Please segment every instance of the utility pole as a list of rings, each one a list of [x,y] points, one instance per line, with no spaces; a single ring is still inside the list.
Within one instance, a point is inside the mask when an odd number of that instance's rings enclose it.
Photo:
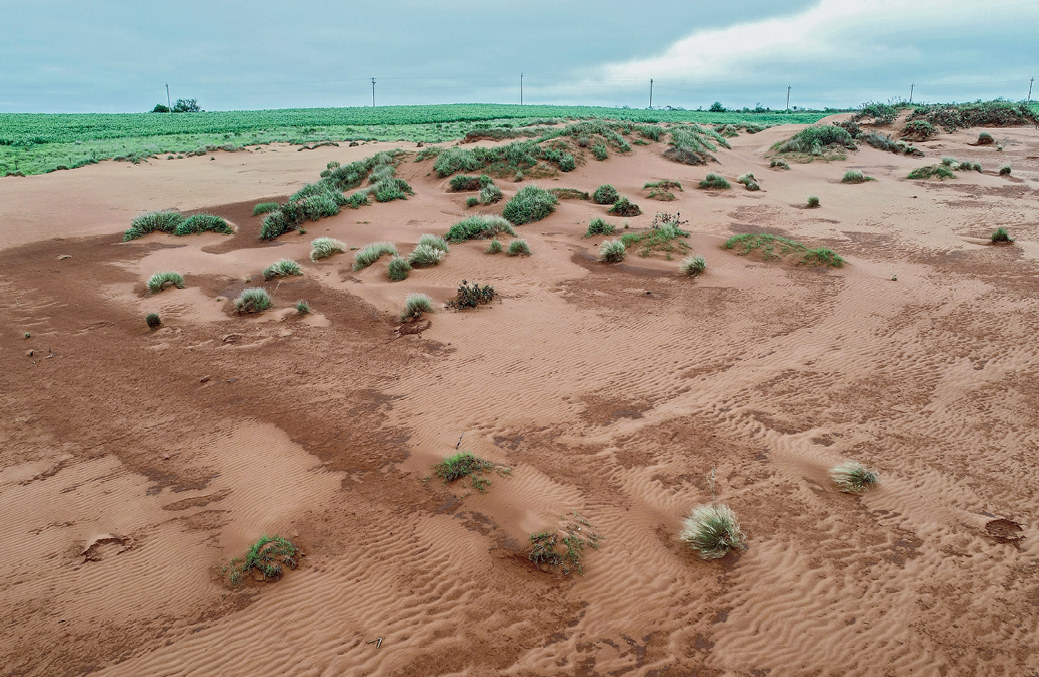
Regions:
[[[786,109],[788,112],[790,108],[790,96],[791,86],[788,86]]]
[[[911,93],[909,99],[909,103],[911,104],[913,99],[913,95],[915,88],[915,84],[914,82],[911,86]]]
[[[168,83],[166,83],[167,94],[168,102],[168,112],[171,113],[173,112],[170,98],[169,87]]]
[[[1030,98],[1032,89],[1032,85],[1034,82],[1035,78],[1033,76],[1030,80],[1027,102],[1030,103]]]
[[[374,77],[371,79],[373,94],[373,108],[377,107],[376,106],[375,93],[375,89],[376,81]]]
[[[521,71],[520,88],[520,104],[522,107],[523,103],[523,79],[524,75]]]
[[[653,79],[650,79],[650,89],[649,108],[652,109],[653,107],[652,103],[653,93]]]

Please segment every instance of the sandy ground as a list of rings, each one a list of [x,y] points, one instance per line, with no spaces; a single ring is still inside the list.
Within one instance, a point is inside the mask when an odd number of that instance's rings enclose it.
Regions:
[[[631,255],[619,266],[594,262],[601,237],[581,239],[589,220],[606,208],[568,200],[547,220],[519,227],[532,257],[486,256],[479,241],[454,246],[442,264],[391,284],[385,262],[355,273],[350,252],[311,264],[308,240],[330,234],[353,247],[388,238],[406,252],[424,232],[442,233],[464,213],[464,199],[431,174],[431,162],[405,163],[398,170],[418,191],[410,200],[345,211],[271,243],[260,243],[253,203],[295,191],[333,159],[346,163],[394,144],[228,154],[136,165],[110,163],[38,177],[0,179],[0,533],[11,550],[0,592],[5,615],[0,654],[4,675],[638,675],[1032,675],[1039,669],[1039,501],[1034,488],[1039,459],[1039,131],[990,129],[1006,150],[968,146],[980,130],[944,135],[923,145],[927,158],[904,158],[865,147],[843,162],[769,170],[765,151],[794,127],[737,138],[710,168],[666,162],[659,143],[539,183],[588,190],[609,182],[644,208],[629,227],[646,228],[656,210],[680,211],[709,268],[695,280],[678,276],[676,261]],[[716,467],[718,498],[735,509],[749,538],[747,551],[704,563],[677,539],[687,510],[711,498],[706,475]],[[562,526],[576,511],[605,537],[600,549],[586,551],[584,576],[543,572],[526,560],[528,534]],[[736,256],[719,245],[740,232],[769,232],[836,249],[851,263],[837,271]],[[444,303],[462,279],[495,285],[502,298],[478,312],[438,311],[422,335],[394,339],[395,316],[408,293],[421,291]],[[264,533],[293,538],[306,555],[279,581],[226,586],[220,568]],[[137,212],[168,207],[211,210],[233,221],[238,234],[175,238],[158,233],[124,245],[120,234]],[[514,469],[483,493],[425,478],[464,433],[462,447]],[[302,262],[304,277],[272,284],[276,309],[261,316],[235,316],[229,303],[268,264],[286,256]],[[835,491],[827,469],[852,458],[878,470],[882,486],[858,498]],[[944,156],[981,161],[986,170],[942,183],[905,180],[908,170]],[[711,193],[693,188],[708,171],[756,174],[764,190]],[[187,288],[148,296],[144,283],[153,271],[182,271]],[[642,183],[667,177],[683,183],[675,203],[649,201]],[[998,543],[985,528],[996,517],[1020,523],[1023,540]],[[1018,242],[997,248],[986,240],[996,226],[1006,226]],[[844,186],[838,178],[853,167],[878,181]],[[301,297],[316,311],[302,320],[287,311]],[[166,323],[151,333],[142,316],[154,309]],[[1011,178],[995,175],[1004,160],[1015,166]],[[820,197],[819,209],[802,208],[809,194]],[[499,181],[507,197],[523,184]]]

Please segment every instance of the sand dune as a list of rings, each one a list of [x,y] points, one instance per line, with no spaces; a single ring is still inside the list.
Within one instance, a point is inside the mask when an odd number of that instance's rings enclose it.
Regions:
[[[265,244],[251,204],[294,192],[332,160],[350,162],[398,144],[226,154],[132,165],[107,163],[39,177],[0,179],[0,360],[2,530],[14,550],[0,591],[9,619],[0,644],[0,661],[9,675],[231,675],[255,673],[318,675],[1029,675],[1039,670],[1039,580],[1034,477],[1039,460],[1039,346],[1039,132],[1021,128],[990,130],[1006,149],[968,146],[980,129],[943,135],[922,145],[926,158],[905,158],[864,146],[845,161],[769,169],[768,148],[797,129],[790,125],[736,138],[709,168],[671,164],[658,143],[536,183],[590,191],[608,182],[643,208],[643,216],[607,219],[622,231],[649,227],[655,211],[680,212],[707,272],[687,279],[660,253],[607,266],[594,259],[603,237],[581,237],[605,207],[568,199],[546,220],[517,227],[532,257],[486,256],[483,241],[454,244],[442,263],[394,284],[386,276],[387,259],[353,272],[354,250],[311,263],[309,240],[326,234],[354,247],[389,239],[406,255],[422,233],[441,233],[468,213],[500,213],[503,203],[470,209],[426,161],[397,168],[418,193],[410,199],[345,211]],[[715,468],[717,497],[735,510],[749,539],[747,551],[704,562],[677,538],[689,508],[713,499],[706,475]],[[261,535],[278,533],[301,547],[300,566],[278,580],[228,587],[220,570]],[[764,231],[839,251],[850,263],[842,269],[805,268],[721,249],[728,236]],[[598,549],[585,549],[583,576],[536,568],[526,557],[531,532],[564,529],[579,518],[604,537]],[[210,211],[230,219],[238,233],[177,238],[158,233],[124,244],[120,236],[135,213],[160,208]],[[463,279],[495,286],[500,298],[476,311],[437,311],[422,334],[395,337],[396,318],[408,293],[425,292],[441,307]],[[432,466],[454,450],[460,447],[505,467],[485,493],[430,477]],[[877,469],[882,484],[862,497],[837,492],[827,473],[846,458]],[[947,182],[906,180],[907,173],[944,155],[984,164]],[[259,283],[274,292],[275,309],[258,316],[235,316],[229,299]],[[286,256],[300,262],[304,276],[264,283],[259,270]],[[144,284],[159,269],[183,272],[186,287],[149,295]],[[675,202],[652,201],[642,184],[655,178],[681,181]],[[985,525],[1000,517],[1020,523],[1022,540],[1001,543]],[[736,187],[726,192],[694,188],[708,171],[723,173]],[[855,186],[839,183],[845,169],[859,169],[878,180]],[[1017,242],[996,247],[987,238],[998,225],[1008,227]],[[764,190],[745,192],[733,179],[750,170]],[[149,332],[142,316],[160,312],[164,327]],[[499,178],[506,200],[525,184]],[[291,308],[305,298],[315,313],[300,319]],[[1009,178],[994,171],[1007,160],[1015,167]],[[804,209],[808,194],[820,197],[820,209]]]

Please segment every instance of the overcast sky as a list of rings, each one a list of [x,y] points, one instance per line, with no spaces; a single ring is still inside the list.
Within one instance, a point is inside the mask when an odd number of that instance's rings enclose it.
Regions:
[[[656,3],[528,0],[524,2],[383,0],[367,1],[176,0],[162,3],[116,0],[0,0],[4,26],[0,46],[0,112],[139,112],[165,102],[167,81],[172,99],[195,97],[206,110],[372,105],[371,77],[375,77],[378,105],[476,102],[519,103],[521,71],[524,75],[524,102],[648,107],[652,77],[654,106],[706,107],[717,100],[730,107],[785,107],[789,85],[791,106],[844,107],[908,96],[914,82],[913,101],[957,101],[1001,97],[1022,101],[1039,66],[1039,0],[742,0],[730,3],[688,1]]]

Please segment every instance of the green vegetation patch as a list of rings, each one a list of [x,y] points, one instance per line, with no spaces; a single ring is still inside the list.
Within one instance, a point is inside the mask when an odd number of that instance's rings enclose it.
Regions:
[[[911,171],[907,178],[917,180],[925,180],[936,176],[940,180],[957,178],[955,174],[948,166],[942,164],[936,164],[917,168]]]
[[[398,256],[399,254],[397,247],[391,242],[381,242],[370,243],[357,252],[352,267],[354,271],[359,271],[372,265],[380,259],[383,255]]]
[[[511,223],[506,218],[495,215],[476,215],[452,225],[445,237],[447,242],[456,243],[477,239],[488,239],[505,232],[512,236],[516,236],[516,232]]]
[[[303,274],[302,270],[299,264],[293,260],[289,259],[282,259],[262,270],[262,274],[265,280],[268,280],[280,277],[299,276]]]
[[[558,572],[567,575],[575,572],[583,576],[583,559],[585,547],[598,549],[603,538],[588,521],[578,515],[575,511],[563,527],[553,531],[547,529],[533,533],[529,537],[531,548],[527,558],[541,568]]]
[[[264,203],[259,203],[254,206],[253,215],[256,216],[268,213],[276,210],[280,208],[280,204],[276,202],[268,202]]]
[[[803,244],[778,236],[765,233],[749,233],[735,236],[726,241],[723,245],[723,249],[730,250],[736,250],[737,255],[747,255],[754,251],[760,251],[763,260],[779,259],[792,254],[798,256],[798,265],[827,265],[838,268],[843,266],[846,261],[831,250],[823,248],[811,250]]]
[[[720,175],[713,173],[708,173],[704,179],[700,181],[699,186],[702,189],[729,189],[732,187],[727,180]]]
[[[246,288],[234,301],[235,308],[238,313],[258,313],[270,308],[272,304],[272,300],[267,291],[262,288]]]
[[[484,473],[493,469],[495,464],[478,457],[467,451],[462,451],[454,455],[446,458],[433,467],[434,476],[442,478],[445,484],[476,475]]]
[[[560,200],[574,199],[577,200],[589,200],[590,196],[588,192],[570,188],[551,188],[547,190]]]
[[[677,126],[670,128],[670,134],[671,138],[669,147],[664,153],[664,157],[672,161],[689,165],[706,165],[709,161],[718,162],[713,153],[717,152],[717,147],[732,148],[725,137],[712,129],[707,129],[695,123],[687,125]]]
[[[672,259],[673,254],[685,254],[690,248],[681,238],[689,237],[690,233],[680,227],[689,222],[680,220],[680,214],[671,214],[662,212],[655,215],[651,228],[645,231],[624,233],[620,240],[626,248],[638,248],[640,257],[646,257],[656,251],[663,252],[668,260]]]
[[[400,315],[401,320],[407,322],[417,319],[424,313],[428,312],[430,313],[434,312],[431,298],[427,294],[415,293],[407,296],[405,301],[405,305]]]
[[[152,232],[159,231],[173,234],[178,226],[185,220],[184,215],[176,211],[158,211],[142,214],[134,218],[129,229],[125,231],[123,241],[128,241],[140,238]]]
[[[1033,125],[1039,125],[1039,115],[1034,108],[1023,102],[1013,102],[1000,100],[959,104],[925,104],[915,105],[913,112],[908,116],[908,122],[925,121],[933,125],[943,127],[947,132],[974,127],[999,127]]]
[[[387,271],[388,276],[391,281],[402,281],[406,279],[412,270],[412,265],[407,259],[397,256],[389,260]]]
[[[682,274],[688,276],[695,276],[705,271],[706,267],[706,262],[703,256],[693,255],[683,258],[679,265],[679,269]]]
[[[680,538],[699,554],[700,558],[705,560],[721,558],[733,550],[746,549],[745,538],[735,513],[724,504],[699,505],[694,508],[684,522]]]
[[[588,238],[599,235],[612,235],[615,230],[615,226],[606,222],[600,218],[593,218],[590,223],[584,237]]]
[[[179,272],[171,271],[154,273],[147,282],[148,289],[153,293],[159,293],[169,287],[184,288],[184,281],[183,277]]]
[[[597,188],[592,195],[592,200],[595,204],[606,205],[613,205],[620,197],[616,189],[611,184],[604,184]]]
[[[935,136],[939,133],[937,127],[925,120],[912,120],[905,124],[900,135],[901,138],[919,142],[927,140]]]
[[[154,330],[158,329],[161,325],[162,321],[160,317],[157,313],[148,313],[145,318],[147,326],[151,329]]]
[[[176,236],[184,236],[194,234],[199,234],[209,231],[225,234],[233,234],[233,230],[227,222],[221,217],[210,214],[195,214],[187,218],[176,226],[173,234]]]
[[[620,197],[607,212],[608,213],[624,217],[631,217],[641,215],[642,211],[638,205],[633,203],[627,197]]]
[[[856,150],[857,146],[849,132],[840,126],[830,125],[817,125],[808,127],[798,132],[785,141],[778,142],[772,146],[772,150],[781,155],[791,155],[810,162],[813,158],[829,160],[846,158],[845,150]]]
[[[1014,241],[1005,227],[999,227],[991,234],[990,239],[992,243],[1011,243]]]
[[[337,253],[343,253],[347,246],[342,242],[336,239],[327,237],[316,238],[311,242],[312,248],[310,256],[311,260],[315,262],[319,260],[327,258]]]
[[[849,184],[859,184],[876,180],[872,177],[866,176],[861,171],[855,170],[847,170],[844,174],[841,180],[842,183]]]
[[[494,288],[488,284],[481,287],[478,283],[469,283],[464,279],[460,284],[457,290],[455,299],[448,302],[447,306],[458,310],[477,307],[484,304],[490,303],[496,295]]]
[[[848,461],[831,469],[830,474],[832,479],[840,491],[847,493],[862,493],[876,487],[879,483],[877,474],[868,470],[856,461]]]
[[[503,217],[512,223],[518,225],[539,221],[545,218],[555,210],[558,200],[555,195],[535,185],[528,185],[519,190],[506,205],[503,211]]]
[[[521,255],[530,257],[531,253],[528,243],[522,239],[517,239],[512,241],[511,241],[506,251],[507,256],[517,256]]]
[[[408,262],[414,267],[428,267],[437,265],[445,255],[445,251],[437,247],[426,244],[418,244],[408,256]]]
[[[600,245],[598,257],[601,262],[610,263],[618,263],[624,260],[627,248],[626,244],[620,240],[606,240]]]
[[[283,572],[282,565],[288,566],[291,570],[297,568],[298,564],[296,557],[298,550],[291,542],[281,537],[264,535],[252,545],[244,558],[234,558],[228,566],[224,567],[223,572],[231,586],[238,586],[247,574],[254,570],[258,571],[265,580],[276,580],[280,578]]]

